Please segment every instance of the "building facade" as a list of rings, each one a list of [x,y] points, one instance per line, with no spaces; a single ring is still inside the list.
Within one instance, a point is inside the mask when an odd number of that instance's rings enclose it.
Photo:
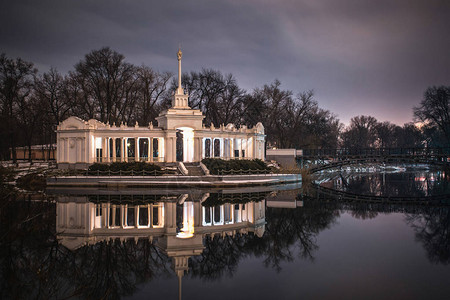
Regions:
[[[156,118],[158,126],[154,126],[150,123],[144,126],[138,124],[134,126],[106,124],[94,119],[86,121],[73,116],[60,123],[57,128],[57,160],[59,168],[83,168],[95,162],[125,162],[134,161],[157,162],[197,162],[209,157],[228,159],[252,159],[256,158],[264,160],[265,141],[264,126],[259,122],[252,129],[245,126],[238,128],[233,124],[222,125],[216,129],[213,125],[206,127],[203,123],[204,116],[200,110],[192,109],[188,104],[188,96],[181,86],[181,51],[178,51],[178,87],[173,97],[171,108],[164,111]]]

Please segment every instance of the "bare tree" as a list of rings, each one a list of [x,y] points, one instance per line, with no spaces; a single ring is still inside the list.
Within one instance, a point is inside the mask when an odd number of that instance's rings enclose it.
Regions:
[[[35,81],[35,88],[36,96],[42,101],[42,105],[44,105],[47,113],[51,116],[55,124],[59,124],[63,120],[68,117],[68,113],[71,106],[64,92],[66,88],[66,82],[61,74],[56,70],[57,69],[52,68],[48,72],[38,77]]]
[[[90,117],[96,117],[101,121],[110,123],[119,122],[122,118],[131,101],[129,97],[133,95],[132,90],[136,81],[135,71],[135,67],[128,63],[124,62],[124,56],[114,51],[107,47],[97,50],[95,50],[86,55],[84,59],[75,65],[75,72],[71,73],[72,82],[79,87],[77,97],[80,101],[81,109],[85,111]]]
[[[431,143],[435,146],[450,146],[450,86],[440,86],[438,87],[430,87],[424,92],[424,97],[419,106],[414,108],[414,116],[416,121],[424,122],[425,130],[431,138]]]
[[[367,148],[375,146],[376,138],[376,133],[375,129],[378,122],[374,117],[361,115],[352,118],[349,126],[345,130],[342,135],[343,146],[346,148]]]
[[[136,117],[138,122],[145,125],[152,121],[156,117],[160,111],[160,103],[168,89],[167,85],[172,76],[172,74],[168,72],[160,73],[156,72],[147,66],[142,66],[137,69],[137,115]]]
[[[19,58],[15,60],[7,58],[5,54],[0,54],[0,106],[3,122],[2,134],[8,142],[4,144],[8,147],[1,152],[5,153],[9,147],[11,148],[13,161],[17,162],[16,150],[17,140],[17,134],[16,130],[18,126],[18,115],[19,103],[23,106],[28,102],[32,91],[34,81],[34,77],[37,71],[30,62],[27,62]]]

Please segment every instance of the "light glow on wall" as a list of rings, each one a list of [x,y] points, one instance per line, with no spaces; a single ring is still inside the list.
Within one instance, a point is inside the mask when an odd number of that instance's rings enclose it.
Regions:
[[[97,149],[102,149],[102,138],[98,137],[95,139],[96,150]]]

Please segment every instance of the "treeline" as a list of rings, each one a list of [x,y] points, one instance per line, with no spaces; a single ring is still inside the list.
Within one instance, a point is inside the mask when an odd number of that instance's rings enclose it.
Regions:
[[[418,106],[413,108],[414,117],[415,123],[408,123],[403,125],[403,127],[387,122],[379,122],[374,117],[368,116],[359,116],[352,118],[349,126],[342,131],[340,135],[340,143],[343,148],[369,148],[373,147],[378,148],[421,147],[435,148],[446,147],[450,147],[450,86],[440,86],[438,87],[430,87],[425,91],[423,99]]]
[[[93,118],[109,124],[149,125],[161,111],[170,107],[171,98],[176,88],[176,83],[171,72],[158,72],[145,65],[137,66],[126,62],[124,55],[106,47],[89,53],[66,74],[62,74],[53,68],[41,75],[31,62],[9,58],[4,54],[0,55],[0,110],[1,115],[0,130],[0,154],[2,159],[9,159],[11,148],[14,159],[16,146],[47,145],[55,144],[57,124],[70,116],[77,116],[86,120]],[[426,124],[420,129],[411,124],[400,127],[387,122],[381,123],[370,117],[362,116],[353,118],[351,124],[345,129],[335,114],[327,110],[320,108],[311,91],[296,93],[282,89],[278,80],[248,92],[240,88],[233,74],[223,74],[218,70],[204,69],[198,72],[185,73],[182,77],[183,88],[190,94],[189,103],[192,108],[202,110],[205,115],[205,124],[217,126],[229,123],[252,126],[260,121],[265,125],[268,147],[297,148],[380,147],[448,145],[450,131],[448,110],[449,87],[436,88],[447,115],[443,118],[444,125],[430,120],[434,120],[427,109],[435,104],[433,100],[422,102],[420,107],[415,109],[417,119]],[[430,98],[435,96],[431,90]],[[445,90],[443,97],[441,89]]]

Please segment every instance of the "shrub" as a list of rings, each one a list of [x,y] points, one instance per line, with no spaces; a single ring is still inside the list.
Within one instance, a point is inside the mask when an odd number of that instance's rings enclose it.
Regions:
[[[235,159],[231,160],[226,160],[214,158],[207,158],[202,160],[205,165],[210,171],[210,173],[216,175],[223,171],[228,172],[235,174],[239,174],[240,173],[245,174],[249,174],[251,170],[255,170],[255,174],[262,173],[260,171],[268,171],[270,170],[263,161],[259,159],[247,160],[239,160]]]
[[[121,171],[130,172],[132,171],[137,172],[147,171],[145,172],[161,171],[161,167],[157,165],[143,162],[116,162],[109,164],[104,164],[96,163],[90,166],[88,170],[90,174],[95,174],[97,171],[102,172],[108,172],[106,171],[117,172]]]
[[[25,175],[17,179],[16,184],[19,188],[32,191],[37,191],[44,190],[46,186],[46,179],[43,175],[35,173],[32,173]]]
[[[0,183],[2,184],[6,182],[13,181],[14,179],[14,168],[12,168],[4,167],[0,165]]]

